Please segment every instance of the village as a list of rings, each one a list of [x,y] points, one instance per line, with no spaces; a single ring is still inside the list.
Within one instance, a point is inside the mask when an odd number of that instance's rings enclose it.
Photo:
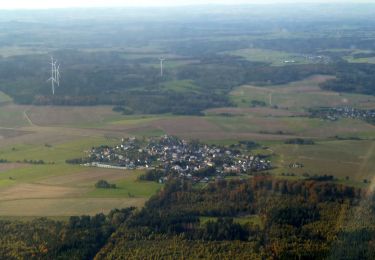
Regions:
[[[283,61],[286,64],[291,64],[296,63],[299,59],[299,61],[304,60],[309,63],[316,64],[328,64],[332,61],[330,57],[323,55],[305,54],[298,54],[300,55],[295,55],[293,56],[297,59],[287,59]]]
[[[364,110],[358,109],[351,107],[347,106],[345,107],[323,108],[315,109],[310,111],[312,117],[322,118],[323,119],[332,121],[336,121],[341,118],[347,118],[358,119],[363,120],[372,124],[375,124],[375,110]]]
[[[161,169],[167,173],[172,171],[179,176],[197,181],[202,181],[207,180],[209,176],[215,176],[219,178],[225,175],[234,175],[268,170],[272,168],[270,161],[258,155],[250,155],[249,150],[242,151],[238,149],[202,144],[197,141],[190,141],[182,140],[176,137],[166,135],[160,138],[151,138],[144,140],[133,138],[122,139],[122,142],[114,147],[104,146],[93,148],[89,151],[87,162],[83,165],[87,166],[120,169]],[[165,181],[162,178],[160,182]]]

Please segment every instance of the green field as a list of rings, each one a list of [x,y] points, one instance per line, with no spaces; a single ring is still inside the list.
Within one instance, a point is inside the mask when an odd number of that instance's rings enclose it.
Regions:
[[[375,57],[363,58],[355,58],[351,56],[350,56],[346,58],[347,61],[353,63],[364,63],[375,64]]]
[[[11,97],[10,97],[4,93],[0,91],[0,104],[3,103],[11,102],[12,101]]]
[[[142,182],[137,180],[138,175],[142,172],[128,172],[116,170],[107,170],[62,164],[60,165],[19,165],[19,168],[0,172],[0,215],[5,216],[64,216],[86,214],[95,214],[99,212],[107,213],[114,208],[121,208],[131,206],[141,207],[147,199],[158,191],[163,186],[156,183],[150,182]],[[95,188],[94,184],[100,179],[104,179],[117,184],[118,188],[111,190],[104,190]]]
[[[4,127],[9,128],[25,126],[29,125],[23,114],[24,108],[22,107],[11,105],[7,106],[1,105],[0,108],[0,127]]]
[[[367,54],[372,52],[368,50],[356,49],[338,49],[336,51],[341,52],[343,51],[348,53],[347,55],[343,57],[345,60],[351,63],[364,63],[375,64],[375,56],[363,58],[358,58],[354,56],[357,54]]]
[[[51,145],[46,143],[38,145],[16,145],[11,147],[0,149],[0,158],[5,159],[12,162],[27,160],[43,160],[47,163],[51,163],[62,164],[68,159],[85,156],[84,151],[89,149],[93,146],[97,146],[104,143],[111,145],[119,141],[115,139],[97,138],[85,138],[82,139],[57,145]]]
[[[321,123],[307,118],[298,118],[298,119],[286,117],[283,118],[267,117],[242,116],[224,117],[216,116],[214,117],[210,117],[209,120],[219,126],[224,130],[230,132],[242,132],[267,133],[271,134],[281,131],[286,134],[295,135],[307,128],[309,128],[316,124]]]
[[[227,133],[255,133],[267,135],[294,136],[314,138],[330,138],[338,135],[344,137],[375,138],[374,126],[362,121],[353,119],[343,119],[333,122],[314,118],[302,117],[262,117],[248,115],[244,116],[233,116],[229,117],[211,116],[207,120],[213,123]]]
[[[238,107],[250,107],[253,100],[261,101],[265,102],[267,106],[272,106],[284,109],[302,111],[308,108],[315,107],[340,106],[351,106],[361,108],[369,108],[374,107],[375,100],[374,96],[368,95],[354,94],[340,93],[321,90],[318,84],[333,78],[328,76],[314,76],[301,81],[298,81],[283,85],[276,85],[264,87],[258,86],[242,86],[231,92],[231,99]]]
[[[148,137],[152,137],[165,135],[167,133],[161,129],[151,127],[147,127],[149,128],[141,129],[129,130],[128,133],[139,138]]]
[[[18,217],[23,216],[64,216],[88,214],[95,214],[99,212],[108,213],[111,209],[133,206],[141,207],[146,200],[163,186],[153,182],[143,182],[136,180],[143,171],[130,171],[92,168],[66,164],[64,160],[84,156],[84,151],[89,149],[93,146],[104,144],[110,145],[118,142],[118,139],[103,138],[84,138],[55,145],[18,145],[0,149],[0,157],[13,163],[0,164],[0,216]],[[118,188],[113,190],[103,190],[95,188],[95,184],[100,178],[116,184]],[[14,162],[28,160],[43,160],[48,164],[40,165],[34,165]]]
[[[110,125],[118,125],[133,126],[137,126],[141,125],[145,123],[149,123],[156,120],[163,118],[167,117],[166,116],[160,115],[142,115],[140,116],[129,116],[125,117],[120,120],[115,120],[117,121],[110,122]]]
[[[199,92],[200,88],[198,86],[194,85],[193,81],[189,80],[181,80],[177,81],[169,81],[164,83],[163,85],[163,89],[165,90],[169,90],[179,92]]]
[[[313,175],[333,175],[343,180],[347,175],[350,180],[361,182],[365,179],[373,180],[375,172],[375,141],[367,141],[329,141],[319,142],[314,145],[297,145],[277,144],[270,146],[275,154],[274,161],[277,168],[274,172],[279,174],[283,172],[286,173],[294,173],[300,177],[304,172]],[[303,163],[304,168],[293,169],[289,168],[289,163]]]
[[[37,182],[47,177],[52,177],[62,175],[69,173],[74,173],[79,171],[80,167],[63,164],[59,165],[20,165],[19,168],[6,171],[0,173],[0,187],[12,186],[18,184],[32,182]]]
[[[96,127],[103,126],[108,123],[113,121],[122,119],[122,114],[112,111],[112,106],[79,107],[75,106],[56,107],[50,106],[44,107],[36,106],[32,106],[25,109],[25,112],[34,125],[39,126],[66,126],[84,128]]]
[[[155,182],[146,182],[138,180],[138,176],[144,172],[142,171],[134,171],[127,174],[126,178],[114,182],[116,185],[116,189],[97,189],[90,191],[87,195],[88,197],[111,198],[141,198],[145,198],[150,197],[164,186]]]
[[[250,61],[257,62],[262,62],[269,63],[273,66],[281,66],[289,64],[306,64],[310,62],[305,58],[300,55],[292,53],[271,50],[265,49],[250,48],[248,49],[243,49],[227,52],[225,53],[230,55],[242,57]]]

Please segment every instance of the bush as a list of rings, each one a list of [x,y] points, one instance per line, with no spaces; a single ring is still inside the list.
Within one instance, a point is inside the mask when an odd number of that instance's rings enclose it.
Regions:
[[[109,183],[105,180],[99,180],[95,185],[96,188],[107,189],[116,189],[116,184],[111,184]]]
[[[313,140],[309,139],[296,138],[294,139],[290,139],[285,141],[285,144],[291,144],[308,145],[313,145],[316,143]]]
[[[266,105],[267,104],[263,101],[256,100],[252,100],[251,103],[251,107],[265,107]]]
[[[112,110],[115,112],[118,112],[123,114],[124,115],[130,115],[134,114],[134,113],[133,109],[132,109],[128,107],[118,106],[114,106]]]

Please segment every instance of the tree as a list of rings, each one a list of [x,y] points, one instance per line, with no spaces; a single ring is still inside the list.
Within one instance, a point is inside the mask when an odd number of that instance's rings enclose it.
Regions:
[[[105,180],[99,180],[95,185],[96,188],[107,189],[116,189],[116,184],[111,184],[109,183]]]

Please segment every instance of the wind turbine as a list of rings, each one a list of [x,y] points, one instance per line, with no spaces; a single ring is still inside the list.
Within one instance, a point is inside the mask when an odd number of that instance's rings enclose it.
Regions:
[[[160,74],[162,78],[163,76],[163,63],[165,60],[165,58],[161,58],[163,57],[159,58],[160,62]]]
[[[59,86],[60,74],[59,69],[60,65],[55,65],[57,64],[57,60],[54,61],[53,57],[51,55],[51,77],[46,81],[51,81],[52,93],[54,96],[55,92],[55,85],[56,83],[58,87]]]
[[[60,64],[59,64],[56,69],[55,72],[56,76],[55,79],[56,77],[57,86],[59,86],[60,74],[59,67],[60,69]]]

